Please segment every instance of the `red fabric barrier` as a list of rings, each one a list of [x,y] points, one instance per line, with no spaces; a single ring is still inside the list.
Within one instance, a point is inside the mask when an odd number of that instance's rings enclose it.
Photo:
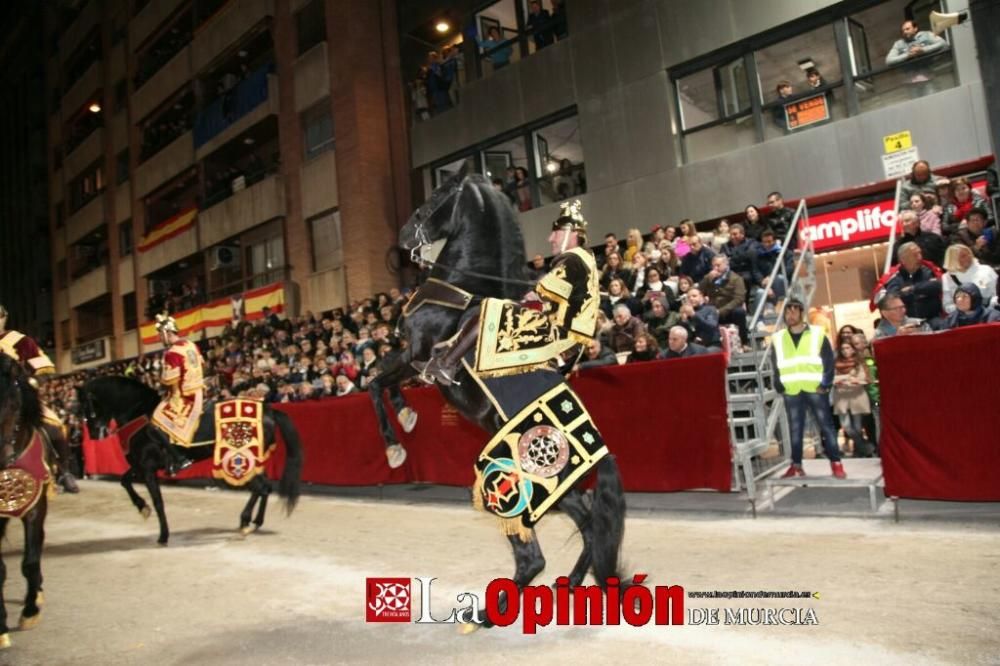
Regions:
[[[874,349],[881,389],[881,432],[880,443],[886,495],[918,499],[974,501],[1000,501],[1000,483],[996,480],[1000,465],[1000,436],[995,417],[997,379],[1000,375],[1000,323],[962,328],[937,334],[895,337],[875,342]]]
[[[610,450],[616,455],[627,491],[672,491],[703,488],[730,491],[730,447],[724,384],[725,362],[721,354],[587,370],[571,382],[596,422]],[[415,431],[404,435],[394,419],[393,424],[409,455],[405,464],[395,471],[387,466],[374,412],[366,393],[325,400],[273,405],[291,416],[303,443],[305,458],[303,481],[331,485],[369,485],[420,482],[467,487],[473,483],[473,462],[487,440],[486,433],[468,422],[443,401],[437,389],[429,387],[405,391],[406,399],[420,415]],[[88,473],[121,474],[126,468],[115,438],[85,442]],[[191,466],[179,478],[210,476],[208,462]],[[283,446],[268,465],[272,479],[283,466]]]

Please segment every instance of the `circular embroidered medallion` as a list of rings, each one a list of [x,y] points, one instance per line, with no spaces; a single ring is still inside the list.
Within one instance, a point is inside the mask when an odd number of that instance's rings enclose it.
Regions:
[[[557,475],[566,466],[569,456],[569,444],[564,434],[556,428],[546,425],[539,425],[531,428],[521,436],[518,442],[518,455],[521,468],[526,472],[546,478]]]
[[[0,514],[16,514],[32,503],[37,495],[39,483],[25,470],[17,468],[0,469]]]
[[[229,449],[224,454],[221,461],[221,466],[225,474],[229,477],[237,481],[241,480],[249,476],[252,477],[257,463],[256,457],[251,453],[236,449]]]

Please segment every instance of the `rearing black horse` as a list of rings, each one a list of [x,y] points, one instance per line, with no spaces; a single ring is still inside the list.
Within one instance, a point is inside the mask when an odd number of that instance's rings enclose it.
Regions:
[[[155,390],[136,380],[124,377],[108,376],[91,380],[78,390],[83,417],[91,432],[105,430],[112,418],[120,428],[140,417],[150,418],[161,398]],[[135,506],[145,518],[150,515],[149,507],[132,486],[137,479],[145,482],[159,521],[160,533],[158,543],[166,545],[169,533],[157,472],[166,468],[168,462],[161,446],[147,435],[147,426],[143,426],[131,439],[126,458],[129,468],[121,479],[121,483]],[[275,429],[280,430],[287,452],[284,469],[279,484],[279,495],[285,499],[287,513],[292,513],[300,493],[300,478],[303,461],[301,441],[291,419],[284,413],[265,405],[263,419],[265,447],[270,447],[275,441]],[[263,524],[271,484],[265,474],[261,473],[246,484],[252,495],[240,516],[240,529],[245,534],[254,529],[250,527],[252,517],[256,529]],[[195,461],[210,458],[213,454],[214,441],[185,449],[185,454]],[[259,500],[259,507],[255,518],[252,511]],[[213,409],[213,405],[206,405],[206,415]]]
[[[42,426],[42,411],[37,392],[28,382],[28,377],[19,364],[4,354],[0,354],[0,458],[0,467],[5,475],[4,484],[9,490],[13,487],[15,495],[10,497],[0,496],[0,502],[5,510],[24,501],[20,495],[25,491],[25,470],[11,468],[15,462],[32,453],[29,448],[35,446],[36,464],[44,465],[44,444],[38,439]],[[43,483],[34,505],[20,516],[24,529],[24,548],[21,570],[27,581],[27,590],[18,629],[25,630],[33,628],[41,620],[42,586],[41,558],[44,540],[44,524],[47,513],[47,483]],[[0,649],[10,647],[11,641],[8,634],[7,613],[2,592],[6,576],[6,566],[0,556]],[[0,517],[0,542],[2,542],[10,517]]]
[[[527,290],[524,280],[525,256],[523,238],[512,207],[482,176],[461,174],[434,192],[428,202],[415,212],[400,233],[400,245],[405,249],[416,250],[435,241],[444,240],[444,245],[435,262],[431,277],[475,295],[472,306],[479,297],[497,297],[518,300]],[[603,586],[609,577],[619,576],[618,563],[624,532],[625,504],[623,487],[614,456],[606,455],[596,465],[597,482],[590,502],[578,487],[571,488],[556,505],[573,520],[582,536],[583,549],[569,577],[570,585],[579,585],[588,571],[592,571],[598,583]],[[457,331],[463,312],[456,308],[427,306],[407,315],[403,324],[411,345],[400,361],[408,367],[411,360],[429,358],[433,345],[449,338]],[[493,435],[503,427],[503,419],[478,383],[463,369],[459,370],[454,383],[439,387],[444,397],[465,417]],[[519,587],[527,586],[543,569],[546,562],[534,533],[527,542],[514,535],[509,537],[516,564],[514,580]],[[413,372],[399,367],[396,371],[403,377]]]

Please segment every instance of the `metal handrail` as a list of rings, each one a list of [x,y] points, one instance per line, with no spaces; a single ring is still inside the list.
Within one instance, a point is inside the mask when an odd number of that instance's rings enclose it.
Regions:
[[[788,233],[783,241],[783,246],[774,267],[771,272],[768,279],[768,286],[772,285],[775,278],[784,265],[784,259],[790,243],[790,239],[795,237],[794,235],[797,231],[798,223],[806,208],[806,203],[804,197],[799,203],[794,217]],[[749,331],[754,331],[765,306],[767,299],[765,293],[765,297],[760,299],[748,325]],[[790,288],[790,279],[788,286]]]
[[[900,199],[902,190],[903,178],[897,180],[893,209],[896,218],[891,228],[886,257],[883,270],[883,275],[890,270],[894,253],[894,249],[899,225]]]

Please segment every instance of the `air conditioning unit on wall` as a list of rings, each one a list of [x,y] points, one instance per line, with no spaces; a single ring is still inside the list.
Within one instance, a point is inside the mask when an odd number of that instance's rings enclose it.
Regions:
[[[209,270],[213,271],[225,268],[234,268],[240,265],[240,246],[220,246],[212,249],[212,264]]]

